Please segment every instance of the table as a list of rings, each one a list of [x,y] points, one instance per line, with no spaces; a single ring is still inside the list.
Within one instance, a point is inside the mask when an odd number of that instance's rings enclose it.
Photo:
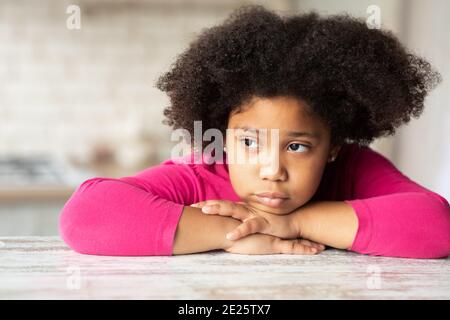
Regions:
[[[176,256],[119,257],[84,255],[73,252],[58,236],[48,237],[0,237],[0,299],[188,299],[381,299],[450,299],[450,259],[405,259],[367,256],[341,250],[329,249],[320,254],[312,256],[290,255],[244,255],[215,251],[204,253]]]

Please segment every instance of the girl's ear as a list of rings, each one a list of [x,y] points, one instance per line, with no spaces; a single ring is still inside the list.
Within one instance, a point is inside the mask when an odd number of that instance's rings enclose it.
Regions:
[[[342,145],[338,145],[333,147],[332,146],[328,160],[328,162],[333,162],[336,158],[342,147]]]

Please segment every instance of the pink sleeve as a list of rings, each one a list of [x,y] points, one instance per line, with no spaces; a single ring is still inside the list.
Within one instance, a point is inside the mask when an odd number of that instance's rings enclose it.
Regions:
[[[171,255],[175,232],[185,203],[191,203],[195,202],[197,186],[195,175],[189,167],[184,165],[160,165],[145,170],[133,177],[125,177],[118,179],[97,177],[86,181],[80,185],[62,209],[59,222],[59,229],[62,239],[75,251],[86,254],[103,255],[137,256],[144,255]]]
[[[353,200],[344,201],[352,206],[358,217],[359,224],[357,233],[350,250],[364,254],[411,258],[436,258],[447,257],[450,253],[450,207],[445,198],[419,185],[404,175],[387,159],[380,154],[369,148],[362,148],[355,154],[354,163]]]

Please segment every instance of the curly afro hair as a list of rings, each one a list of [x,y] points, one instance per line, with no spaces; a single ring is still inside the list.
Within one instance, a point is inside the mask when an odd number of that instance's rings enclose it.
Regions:
[[[364,21],[344,14],[322,17],[314,12],[282,17],[260,6],[245,6],[233,12],[222,24],[204,30],[177,59],[168,72],[162,75],[156,83],[157,88],[168,94],[171,104],[164,109],[165,123],[175,128],[188,129],[193,134],[194,121],[202,120],[202,131],[215,127],[225,133],[230,112],[239,111],[241,106],[255,96],[265,98],[280,96],[290,96],[302,99],[330,128],[332,145],[347,143],[356,143],[361,146],[368,146],[375,138],[394,134],[397,127],[422,113],[426,94],[440,82],[440,75],[423,59],[409,52],[391,32],[378,29],[369,29]]]

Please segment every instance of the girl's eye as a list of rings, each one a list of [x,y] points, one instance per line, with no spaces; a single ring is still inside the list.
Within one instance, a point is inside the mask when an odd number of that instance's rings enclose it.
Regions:
[[[308,150],[311,148],[309,146],[297,143],[293,143],[289,145],[290,150],[299,153],[301,153],[304,148],[306,152]]]
[[[257,139],[246,137],[241,139],[240,138],[240,142],[244,144],[246,148],[253,151],[258,150],[258,144]],[[298,143],[291,143],[288,148],[289,150],[297,153],[301,153],[305,152],[311,148],[307,145],[302,144]]]
[[[240,139],[241,142],[245,144],[246,148],[253,150],[257,149],[258,147],[256,139],[254,139],[246,137],[247,138]]]

